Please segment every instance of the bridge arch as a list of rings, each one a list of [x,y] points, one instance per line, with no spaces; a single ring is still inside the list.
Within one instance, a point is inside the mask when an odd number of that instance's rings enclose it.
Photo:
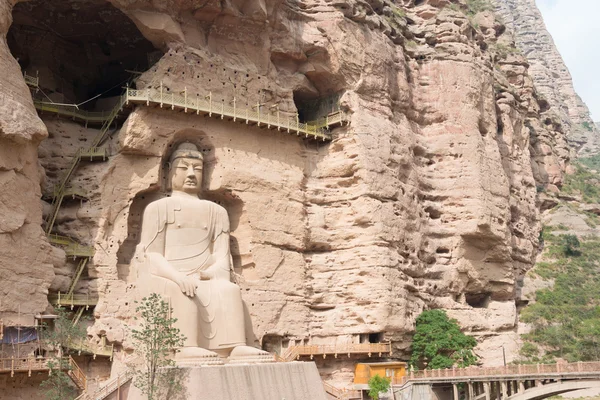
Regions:
[[[600,380],[570,380],[568,381],[556,382],[530,388],[521,393],[517,393],[507,398],[507,400],[539,400],[564,393],[580,390],[597,388],[600,389]]]

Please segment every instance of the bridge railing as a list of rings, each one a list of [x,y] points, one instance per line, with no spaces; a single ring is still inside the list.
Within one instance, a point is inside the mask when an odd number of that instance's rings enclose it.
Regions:
[[[577,362],[573,363],[535,364],[521,364],[493,367],[475,367],[444,369],[436,369],[416,371],[409,372],[407,376],[395,378],[393,384],[401,385],[412,380],[434,380],[447,378],[470,377],[491,377],[528,375],[526,376],[557,374],[579,374],[592,372],[596,372],[600,374],[600,362]]]

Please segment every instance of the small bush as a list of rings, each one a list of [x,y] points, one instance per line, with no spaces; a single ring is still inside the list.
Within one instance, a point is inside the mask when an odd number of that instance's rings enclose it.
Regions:
[[[379,400],[380,393],[384,393],[388,392],[391,383],[391,379],[387,377],[382,377],[377,374],[368,380],[368,384],[369,390],[368,395],[374,400]]]
[[[467,0],[468,15],[469,14],[473,15],[480,12],[487,11],[493,11],[494,9],[493,5],[487,0]]]

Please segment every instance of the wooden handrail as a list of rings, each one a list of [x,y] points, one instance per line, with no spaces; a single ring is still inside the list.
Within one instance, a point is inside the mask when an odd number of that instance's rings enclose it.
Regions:
[[[34,358],[30,357],[24,358],[4,358],[0,359],[0,373],[10,373],[13,377],[15,372],[27,372],[31,376],[31,371],[50,371],[49,363],[58,361],[62,366],[61,359],[55,358]],[[85,375],[70,355],[68,358],[63,358],[62,360],[67,361],[67,374],[80,389],[85,390],[87,386],[87,379]]]
[[[346,344],[328,345],[324,344],[316,345],[301,345],[288,347],[280,356],[281,360],[290,361],[296,359],[302,356],[310,356],[311,358],[317,355],[332,355],[336,356],[339,354],[367,354],[370,356],[373,354],[383,355],[384,353],[389,354],[392,352],[391,347],[391,342],[387,342],[383,343],[366,343],[354,344],[350,343]]]

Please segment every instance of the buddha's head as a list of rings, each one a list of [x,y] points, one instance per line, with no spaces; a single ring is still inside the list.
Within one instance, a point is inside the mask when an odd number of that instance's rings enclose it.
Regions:
[[[192,194],[199,194],[201,190],[203,169],[203,156],[194,143],[184,142],[177,146],[176,150],[171,154],[170,161],[170,170],[169,177],[172,190]]]

